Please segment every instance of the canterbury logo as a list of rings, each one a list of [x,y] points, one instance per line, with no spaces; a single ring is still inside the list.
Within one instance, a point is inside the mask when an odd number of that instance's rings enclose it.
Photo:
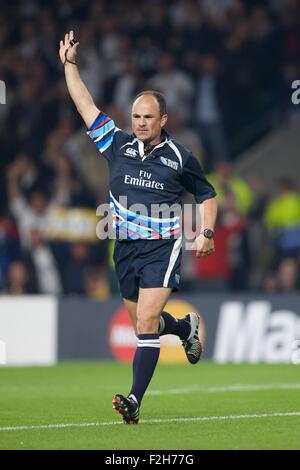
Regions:
[[[138,150],[137,150],[133,148],[127,148],[125,152],[125,155],[135,158],[138,154]]]

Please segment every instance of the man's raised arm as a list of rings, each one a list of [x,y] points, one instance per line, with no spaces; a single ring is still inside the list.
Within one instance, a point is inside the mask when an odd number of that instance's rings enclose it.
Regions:
[[[59,55],[65,69],[65,76],[68,89],[71,97],[75,104],[78,111],[82,117],[87,127],[90,127],[98,115],[100,111],[96,106],[89,92],[81,78],[75,61],[79,42],[76,42],[73,46],[69,42],[74,39],[74,35],[73,31],[71,31],[65,35],[64,41],[60,41],[60,46]]]

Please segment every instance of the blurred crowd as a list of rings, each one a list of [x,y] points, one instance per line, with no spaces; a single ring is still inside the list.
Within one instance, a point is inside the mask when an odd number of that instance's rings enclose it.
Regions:
[[[182,289],[187,290],[252,290],[272,293],[298,291],[300,286],[300,192],[293,181],[282,178],[271,193],[259,177],[254,175],[245,180],[234,175],[234,162],[239,153],[280,123],[293,118],[299,109],[291,103],[291,82],[300,78],[300,0],[294,0],[128,0],[55,0],[50,3],[42,0],[16,0],[13,4],[0,0],[0,79],[6,83],[6,105],[0,105],[0,186],[0,294],[39,293],[85,295],[103,300],[118,291],[111,261],[112,242],[95,240],[86,229],[97,206],[107,201],[108,191],[107,167],[86,137],[84,126],[68,94],[58,53],[59,41],[71,28],[80,42],[77,62],[83,79],[98,106],[113,117],[119,127],[130,130],[130,106],[136,93],[144,89],[158,89],[166,95],[169,115],[168,131],[196,155],[217,190],[220,207],[215,237],[217,254],[198,262],[191,251],[184,257]]]

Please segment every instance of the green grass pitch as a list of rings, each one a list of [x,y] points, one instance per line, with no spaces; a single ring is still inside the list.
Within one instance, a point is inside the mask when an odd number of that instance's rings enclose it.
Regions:
[[[141,419],[139,425],[122,425],[120,416],[111,408],[111,398],[114,393],[128,393],[131,379],[131,366],[107,362],[63,363],[55,367],[15,368],[0,368],[0,449],[146,449],[150,450],[213,449],[300,449],[300,365],[232,364],[220,365],[205,361],[196,365],[158,365],[141,409]]]

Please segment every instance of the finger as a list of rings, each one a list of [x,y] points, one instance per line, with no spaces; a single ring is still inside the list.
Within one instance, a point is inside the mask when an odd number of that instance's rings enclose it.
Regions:
[[[69,38],[69,34],[67,33],[65,34],[64,45],[67,46],[68,46]]]
[[[73,39],[74,37],[74,33],[72,29],[69,34],[69,40]]]
[[[63,41],[61,39],[60,43],[60,47],[63,47]]]
[[[76,49],[78,47],[79,43],[80,42],[76,42],[73,46],[71,46],[72,49]]]
[[[205,257],[210,255],[211,254],[210,251],[203,251],[200,253],[202,254],[200,255]]]

